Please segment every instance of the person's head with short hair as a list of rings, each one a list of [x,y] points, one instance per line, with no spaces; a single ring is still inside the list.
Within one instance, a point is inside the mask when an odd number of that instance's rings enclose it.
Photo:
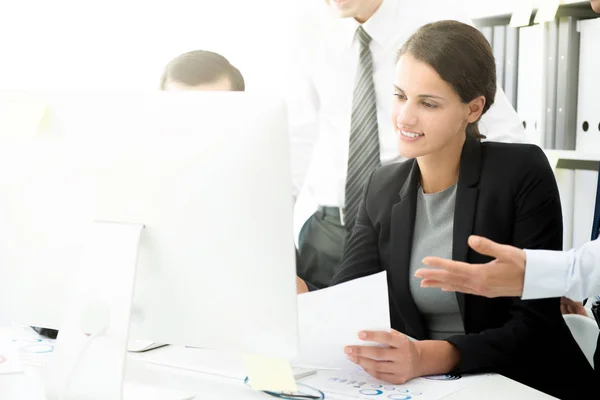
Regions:
[[[236,68],[223,56],[214,52],[202,50],[194,50],[180,55],[169,62],[165,68],[160,84],[160,89],[166,91],[245,91],[245,83],[240,71]]]

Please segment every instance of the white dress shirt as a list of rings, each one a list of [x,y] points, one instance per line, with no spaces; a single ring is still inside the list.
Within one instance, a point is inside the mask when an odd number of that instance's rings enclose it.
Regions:
[[[573,249],[567,252],[538,250],[526,250],[526,263],[524,287],[522,299],[528,299],[558,297],[564,296],[575,301],[581,301],[586,298],[600,295],[600,240],[595,240],[587,243],[578,249]]]
[[[359,24],[352,18],[341,18],[328,14],[322,16],[320,21],[311,25],[307,33],[311,34],[312,40],[303,36],[293,48],[301,59],[292,67],[295,71],[288,101],[292,147],[292,172],[295,191],[297,198],[294,215],[294,231],[296,240],[302,225],[314,212],[319,205],[344,207],[353,89],[358,60],[359,42],[353,38]],[[381,160],[383,164],[402,160],[397,151],[397,140],[391,120],[391,110],[396,53],[404,42],[423,24],[444,19],[453,19],[472,24],[460,7],[460,3],[452,0],[384,0],[381,6],[371,18],[363,24],[363,28],[373,38],[370,45],[373,61]],[[491,140],[509,142],[526,142],[524,130],[515,111],[500,88],[494,104],[480,121],[480,131]]]

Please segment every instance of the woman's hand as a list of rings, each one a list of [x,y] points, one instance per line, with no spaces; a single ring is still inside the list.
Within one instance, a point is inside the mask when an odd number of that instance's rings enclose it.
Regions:
[[[401,333],[394,330],[390,332],[380,332],[366,331],[359,334],[359,339],[378,343],[384,347],[364,346],[349,346],[345,348],[346,353],[351,361],[361,366],[368,373],[377,379],[393,384],[402,384],[413,378],[423,376],[446,374],[458,367],[460,362],[460,351],[448,341],[440,340],[431,340],[415,341]]]
[[[374,346],[346,346],[345,351],[351,361],[359,365],[368,373],[377,379],[393,384],[402,384],[416,377],[421,376],[419,369],[421,355],[416,343],[400,332],[393,330],[391,332],[373,331],[367,331],[359,333],[359,338],[366,341],[375,342],[384,345],[384,347]]]

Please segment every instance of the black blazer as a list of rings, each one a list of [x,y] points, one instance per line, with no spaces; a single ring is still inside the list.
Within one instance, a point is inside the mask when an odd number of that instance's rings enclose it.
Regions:
[[[539,147],[531,145],[484,142],[468,137],[462,151],[454,217],[452,258],[456,260],[474,263],[488,263],[490,259],[471,250],[466,242],[470,234],[476,234],[520,248],[562,250],[562,213],[557,184],[545,154]],[[594,382],[593,370],[571,335],[561,315],[558,298],[524,301],[518,298],[487,298],[456,293],[466,335],[451,336],[447,340],[459,349],[461,360],[455,373],[496,372],[559,398],[572,398],[585,392],[587,382]],[[419,339],[428,339],[428,331],[411,295],[409,270],[416,211],[416,196],[421,174],[415,159],[380,167],[370,177],[343,260],[332,281],[332,285],[387,270],[392,328]]]

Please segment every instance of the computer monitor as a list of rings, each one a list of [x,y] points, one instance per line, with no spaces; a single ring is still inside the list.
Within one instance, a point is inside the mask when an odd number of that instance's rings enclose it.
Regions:
[[[93,221],[102,221],[143,224],[139,247],[130,338],[291,358],[297,352],[297,321],[288,128],[284,103],[276,98],[248,93],[52,93],[36,95],[36,102],[48,105],[36,139],[2,140],[0,151],[0,320],[59,329],[70,283],[83,260],[87,229]]]

